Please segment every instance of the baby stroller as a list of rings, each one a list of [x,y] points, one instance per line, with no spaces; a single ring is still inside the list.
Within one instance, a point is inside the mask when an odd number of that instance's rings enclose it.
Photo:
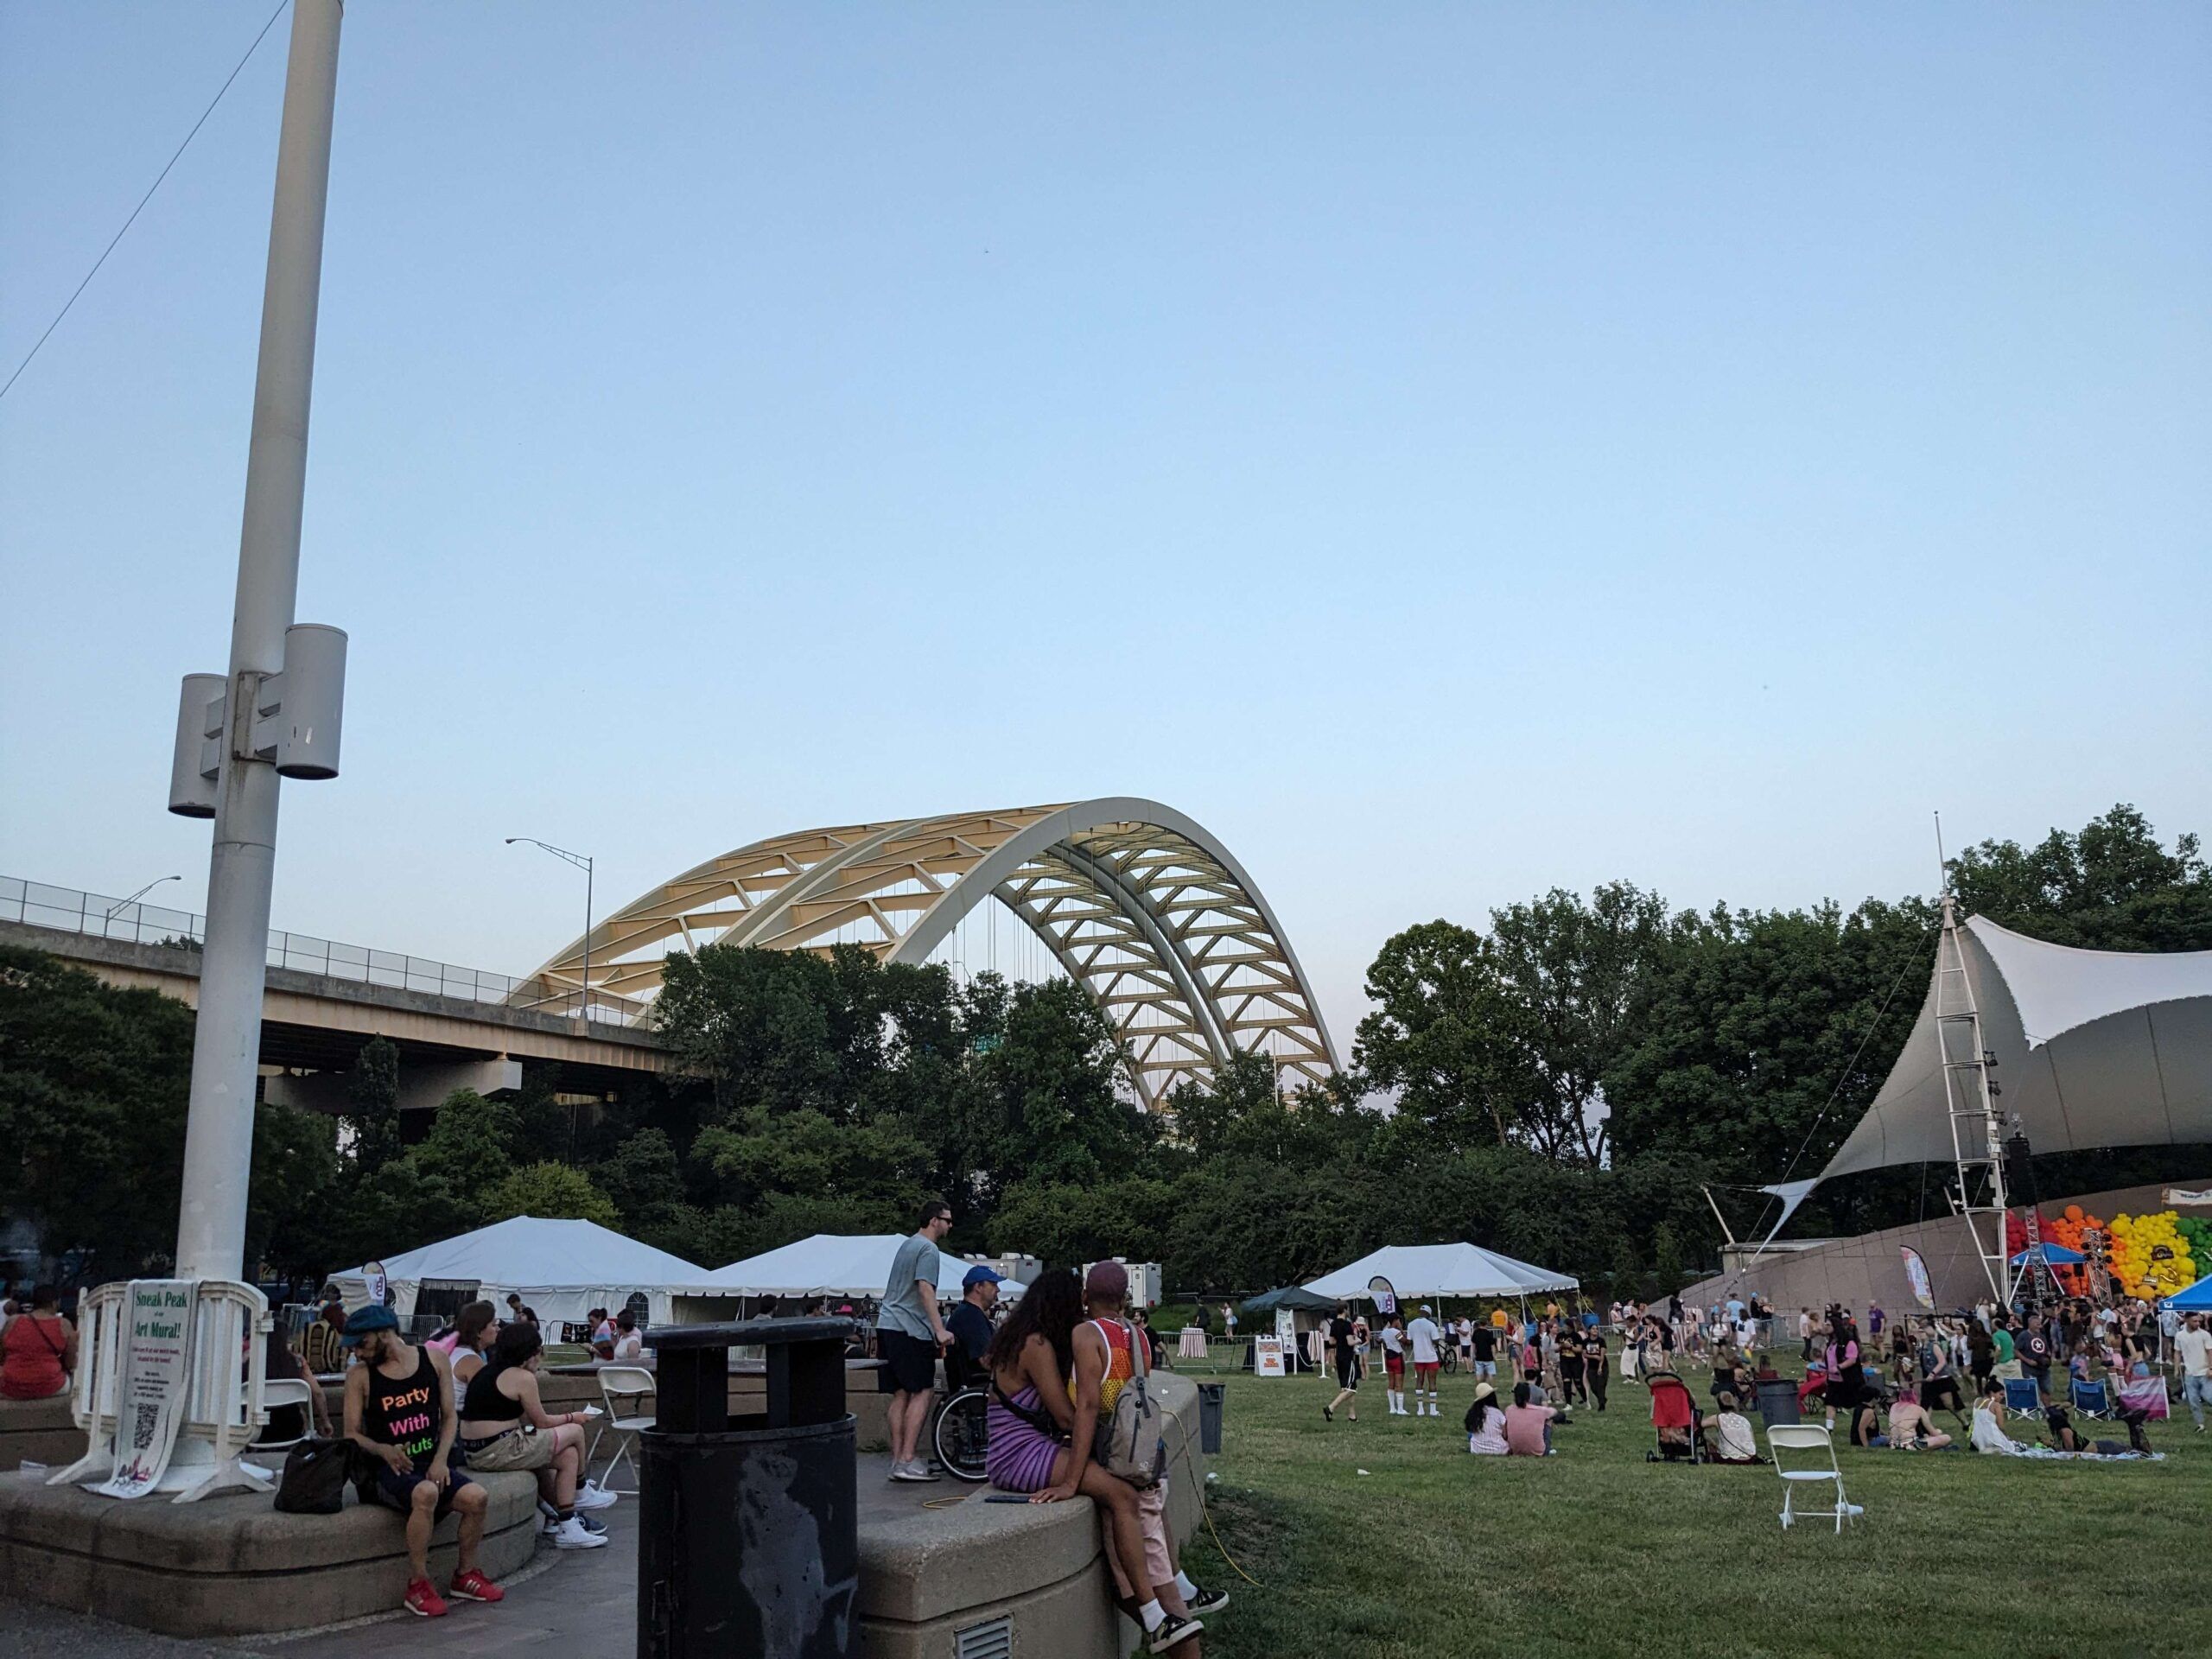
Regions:
[[[1702,1414],[1690,1389],[1680,1376],[1669,1372],[1656,1372],[1646,1378],[1650,1393],[1651,1419],[1656,1434],[1656,1448],[1647,1452],[1647,1462],[1686,1461],[1694,1465],[1705,1461]]]

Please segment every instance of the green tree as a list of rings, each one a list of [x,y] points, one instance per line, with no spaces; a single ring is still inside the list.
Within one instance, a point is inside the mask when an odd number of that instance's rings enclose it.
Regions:
[[[610,1199],[581,1171],[559,1162],[545,1161],[519,1166],[482,1190],[474,1224],[485,1225],[518,1216],[588,1220],[611,1228],[619,1224],[621,1217]]]
[[[118,989],[42,952],[0,946],[0,1209],[32,1224],[47,1255],[78,1254],[93,1279],[132,1274],[166,1265],[174,1252],[194,1020],[191,1009],[154,991]]]
[[[404,1153],[399,1122],[399,1049],[390,1039],[378,1036],[371,1038],[359,1052],[346,1080],[347,1109],[345,1117],[351,1141],[351,1163],[362,1173],[373,1174]]]
[[[1397,1093],[1397,1109],[1425,1124],[1450,1148],[1491,1142],[1503,1147],[1528,1135],[1524,1119],[1540,1092],[1529,1011],[1513,995],[1491,944],[1472,930],[1440,920],[1407,929],[1385,943],[1366,976],[1367,995],[1377,1007],[1357,1027],[1356,1061],[1373,1088]]]
[[[2212,875],[2196,834],[2181,835],[2168,853],[2144,814],[2123,803],[2072,834],[2055,830],[2030,849],[2012,842],[1986,841],[1961,853],[1949,866],[1961,909],[2050,942],[2114,950],[2198,950],[2212,949]]]

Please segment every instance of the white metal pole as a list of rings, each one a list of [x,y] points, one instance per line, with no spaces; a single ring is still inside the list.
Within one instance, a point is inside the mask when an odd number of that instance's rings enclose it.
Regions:
[[[234,608],[223,764],[214,823],[179,1223],[176,1271],[181,1276],[230,1279],[241,1277],[280,780],[273,762],[250,758],[255,700],[262,677],[281,672],[296,601],[315,343],[342,0],[295,0],[277,161]]]

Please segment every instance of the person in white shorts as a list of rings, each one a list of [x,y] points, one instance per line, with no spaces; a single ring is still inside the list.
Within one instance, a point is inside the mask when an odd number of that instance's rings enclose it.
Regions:
[[[1405,1335],[1411,1346],[1415,1380],[1414,1414],[1440,1417],[1438,1379],[1440,1363],[1440,1344],[1443,1333],[1432,1317],[1429,1305],[1422,1305],[1420,1315],[1407,1325]]]

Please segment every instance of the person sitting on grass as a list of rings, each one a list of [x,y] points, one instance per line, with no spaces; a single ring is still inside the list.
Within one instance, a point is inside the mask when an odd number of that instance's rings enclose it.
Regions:
[[[1955,1443],[1950,1435],[1939,1428],[1921,1400],[1921,1389],[1909,1384],[1901,1389],[1889,1411],[1887,1435],[1891,1446],[1906,1449],[1926,1450],[1949,1448]]]
[[[594,1487],[579,1490],[586,1413],[547,1414],[541,1401],[538,1373],[543,1346],[538,1326],[519,1322],[503,1326],[488,1360],[464,1386],[458,1433],[467,1466],[480,1472],[529,1471],[537,1477],[542,1504],[548,1510],[547,1535],[559,1549],[589,1549],[606,1546],[606,1535],[585,1524],[576,1511],[605,1508],[615,1502],[615,1495]]]
[[[1029,1494],[1033,1503],[1049,1503],[1083,1495],[1091,1497],[1105,1521],[1124,1583],[1148,1584],[1149,1569],[1135,1490],[1092,1461],[1098,1424],[1098,1376],[1092,1376],[1087,1398],[1077,1384],[1075,1334],[1084,1313],[1083,1291],[1072,1270],[1055,1269],[1039,1275],[1001,1325],[986,1358],[993,1383],[987,1409],[987,1477],[1000,1491]],[[1169,1613],[1155,1596],[1135,1609],[1153,1653],[1165,1652],[1198,1634],[1201,1623]]]
[[[476,1562],[487,1515],[486,1490],[452,1465],[457,1420],[449,1408],[451,1375],[442,1355],[409,1344],[398,1333],[397,1319],[390,1308],[372,1303],[350,1316],[343,1339],[360,1361],[346,1374],[344,1434],[376,1465],[368,1495],[405,1516],[405,1537],[410,1574],[401,1605],[416,1617],[443,1617],[448,1606],[429,1581],[428,1561],[429,1543],[437,1522],[451,1512],[459,1516],[457,1568],[449,1592],[458,1598],[497,1603],[505,1592],[484,1574]]]
[[[1738,1395],[1726,1389],[1717,1395],[1718,1411],[1711,1424],[1710,1460],[1721,1464],[1753,1465],[1764,1462],[1758,1452],[1755,1431],[1740,1410]]]
[[[1498,1404],[1494,1385],[1486,1381],[1478,1383],[1473,1402],[1465,1417],[1469,1453],[1479,1456],[1508,1456],[1511,1450],[1506,1437],[1507,1412]]]
[[[1869,1449],[1886,1448],[1891,1443],[1884,1431],[1883,1401],[1878,1391],[1861,1394],[1851,1408],[1850,1440],[1853,1445]]]
[[[1551,1422],[1557,1414],[1548,1405],[1532,1403],[1533,1389],[1525,1382],[1515,1385],[1513,1406],[1505,1412],[1505,1433],[1510,1455],[1535,1457],[1554,1455],[1550,1443]]]

